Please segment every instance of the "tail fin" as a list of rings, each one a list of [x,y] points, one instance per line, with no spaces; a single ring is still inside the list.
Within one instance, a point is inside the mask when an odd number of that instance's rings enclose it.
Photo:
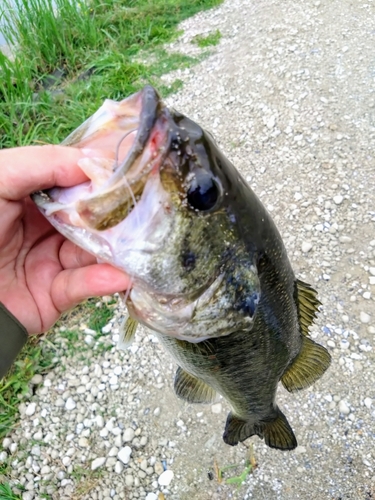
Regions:
[[[291,450],[297,447],[297,440],[285,416],[277,406],[276,408],[276,414],[272,419],[260,421],[255,423],[243,420],[233,415],[232,412],[228,414],[225,430],[223,436],[224,443],[234,446],[255,434],[264,439],[266,444],[270,447],[282,450]]]

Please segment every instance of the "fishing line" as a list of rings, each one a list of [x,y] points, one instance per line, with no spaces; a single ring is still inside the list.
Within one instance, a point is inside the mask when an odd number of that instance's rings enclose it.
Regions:
[[[125,159],[121,165],[119,165],[119,152],[121,144],[127,136],[128,136],[133,132],[137,131],[139,129],[135,128],[134,128],[124,134],[121,138],[117,144],[115,154],[115,161],[114,170],[115,172],[125,164],[126,164],[126,156]],[[124,179],[125,185],[128,190],[133,203],[134,208],[136,207],[137,203],[134,194],[128,181],[126,177],[126,172],[124,172]],[[137,214],[135,222],[136,222],[136,226],[139,226],[139,215]]]
[[[119,168],[119,151],[121,144],[126,137],[133,132],[139,130],[136,128],[134,128],[124,134],[119,141],[116,147],[115,158],[115,172]],[[125,163],[126,157],[122,165],[120,165],[120,168]]]

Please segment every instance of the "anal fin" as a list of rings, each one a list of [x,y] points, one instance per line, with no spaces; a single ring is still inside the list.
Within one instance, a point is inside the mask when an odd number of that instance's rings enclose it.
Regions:
[[[190,403],[210,403],[216,400],[216,391],[204,382],[198,378],[185,371],[180,367],[178,367],[174,381],[174,389],[178,397]]]
[[[124,350],[128,348],[131,344],[133,342],[137,327],[138,327],[138,322],[134,319],[129,316],[122,322],[120,327],[119,338],[117,346],[120,349]]]
[[[331,362],[331,357],[327,350],[322,346],[316,343],[308,337],[302,337],[302,347],[299,353],[281,377],[281,381],[284,387],[290,392],[291,392],[303,389],[309,386],[319,379],[322,376],[329,366]]]
[[[269,447],[282,450],[291,450],[297,447],[297,441],[293,431],[288,422],[285,416],[277,406],[276,411],[276,415],[272,418],[254,423],[253,421],[247,421],[237,417],[229,412],[223,437],[225,443],[233,446],[245,440],[253,435],[257,435],[261,438],[264,438],[265,442]]]

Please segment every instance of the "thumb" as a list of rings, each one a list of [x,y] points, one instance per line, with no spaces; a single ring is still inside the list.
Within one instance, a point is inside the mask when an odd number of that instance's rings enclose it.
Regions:
[[[59,273],[55,278],[52,285],[51,293],[51,297],[56,309],[62,313],[70,309],[86,299],[95,296],[109,295],[129,289],[132,283],[131,278],[121,271],[108,264],[94,264],[92,265],[76,269],[67,269]]]

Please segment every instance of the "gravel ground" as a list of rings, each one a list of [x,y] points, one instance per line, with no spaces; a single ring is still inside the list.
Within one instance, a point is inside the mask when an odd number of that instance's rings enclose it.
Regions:
[[[323,306],[311,336],[330,350],[333,360],[331,368],[315,386],[297,394],[288,394],[280,387],[278,399],[297,436],[299,447],[291,453],[268,449],[258,437],[251,438],[258,467],[240,487],[208,478],[208,471],[238,463],[237,475],[244,471],[247,448],[242,445],[234,448],[224,445],[221,438],[228,408],[223,399],[211,406],[185,404],[175,397],[171,388],[175,366],[150,332],[140,330],[132,347],[124,353],[115,347],[122,308],[118,307],[114,320],[104,328],[103,340],[110,350],[96,349],[89,331],[83,332],[79,355],[66,354],[73,349],[61,338],[55,347],[59,363],[46,377],[34,376],[34,396],[20,406],[21,422],[17,430],[4,440],[1,460],[11,454],[14,483],[21,482],[26,488],[23,499],[168,499],[178,500],[239,499],[301,499],[370,500],[375,498],[375,352],[375,304],[375,190],[373,145],[375,136],[375,3],[371,0],[292,1],[284,0],[264,2],[229,0],[220,7],[183,22],[183,37],[170,48],[190,53],[199,50],[189,42],[194,35],[219,29],[224,37],[210,56],[197,66],[165,77],[167,83],[177,77],[184,81],[184,88],[167,102],[213,132],[224,151],[245,176],[270,211],[280,229],[297,275],[317,287]]]

